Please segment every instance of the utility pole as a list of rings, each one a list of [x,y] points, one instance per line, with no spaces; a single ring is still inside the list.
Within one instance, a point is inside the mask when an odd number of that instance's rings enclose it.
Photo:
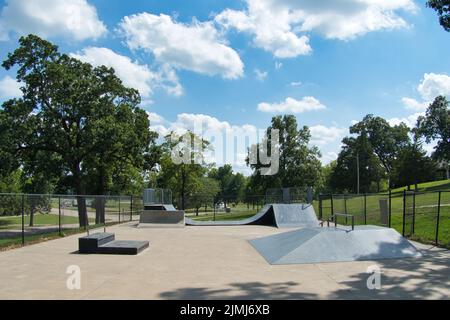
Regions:
[[[359,160],[359,150],[357,153],[357,160],[356,158],[357,162],[357,193],[359,196],[360,192],[360,177]]]

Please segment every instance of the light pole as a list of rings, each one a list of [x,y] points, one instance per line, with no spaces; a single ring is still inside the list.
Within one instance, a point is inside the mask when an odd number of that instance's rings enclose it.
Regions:
[[[360,178],[359,161],[359,152],[357,152],[357,160],[356,158],[357,164],[357,193],[359,196],[360,190]]]

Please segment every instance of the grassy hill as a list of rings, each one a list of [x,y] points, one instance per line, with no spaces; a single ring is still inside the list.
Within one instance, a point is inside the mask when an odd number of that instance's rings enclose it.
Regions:
[[[422,183],[418,185],[418,191],[424,192],[428,191],[439,191],[450,190],[450,180],[440,180],[442,181],[437,181]],[[399,188],[397,188],[392,190],[392,192],[401,192],[406,189],[407,189],[407,186]],[[411,190],[414,190],[414,186],[411,186]]]

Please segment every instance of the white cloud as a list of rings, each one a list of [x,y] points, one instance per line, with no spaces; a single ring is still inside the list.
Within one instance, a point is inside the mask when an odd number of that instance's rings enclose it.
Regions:
[[[303,35],[299,36],[292,30],[291,21],[291,17],[288,11],[271,11],[270,5],[266,0],[262,1],[258,0],[248,0],[248,11],[239,11],[227,9],[215,17],[215,21],[226,28],[234,28],[241,32],[245,32],[253,35],[253,44],[257,47],[272,53],[276,57],[281,59],[286,58],[292,58],[297,56],[310,54],[312,50],[309,44],[309,38]]]
[[[293,81],[295,82],[291,82],[290,85],[294,87],[301,86],[302,84],[302,82],[298,81]]]
[[[434,100],[437,96],[442,95],[450,97],[450,76],[443,74],[438,74],[430,73],[428,74],[424,74],[424,77],[422,81],[419,85],[417,90],[420,94],[424,100],[430,101]]]
[[[21,86],[19,82],[9,76],[5,76],[4,78],[0,80],[0,99],[7,99],[16,98],[22,96],[22,92],[20,89]]]
[[[269,103],[263,102],[258,105],[258,110],[263,112],[286,113],[301,113],[311,111],[315,111],[319,110],[326,109],[326,106],[321,103],[320,101],[313,97],[305,97],[300,100],[293,99],[295,98],[287,97],[283,102],[279,103]]]
[[[390,125],[393,126],[398,125],[402,123],[406,124],[409,128],[413,128],[416,126],[418,117],[421,116],[425,115],[425,113],[424,112],[420,112],[401,118],[392,118],[387,120]]]
[[[406,109],[414,111],[421,111],[426,109],[428,105],[428,103],[426,102],[418,102],[417,100],[410,98],[404,97],[403,99],[402,97],[402,102],[404,105]]]
[[[151,112],[147,112],[148,118],[150,122],[151,126],[153,124],[161,124],[165,122],[164,118],[156,113]]]
[[[216,22],[227,28],[232,28],[252,35],[254,45],[272,53],[279,58],[290,58],[311,53],[312,49],[309,44],[309,38],[303,33],[310,32],[316,32],[327,38],[334,39],[347,40],[371,32],[386,29],[405,28],[409,24],[397,13],[402,10],[410,12],[416,12],[417,8],[413,0],[326,0],[321,1],[313,0],[246,0],[247,6],[246,10],[241,11],[226,9],[215,17]]]
[[[254,71],[256,79],[259,81],[263,81],[267,78],[268,74],[268,72],[266,71],[262,71],[258,69],[255,69]]]
[[[329,127],[321,125],[310,126],[311,138],[311,143],[315,145],[321,146],[332,143],[339,143],[342,139],[346,133],[346,129],[335,127]]]
[[[231,164],[235,172],[240,172],[247,175],[252,172],[246,165],[245,161],[247,154],[247,148],[260,137],[261,133],[266,130],[259,130],[254,126],[249,124],[241,125],[234,125],[211,116],[203,114],[192,114],[186,113],[178,114],[176,120],[172,122],[167,121],[160,116],[154,113],[149,113],[151,124],[150,129],[157,132],[162,136],[167,136],[171,131],[182,134],[189,130],[211,142],[214,150],[205,153],[205,160],[210,163],[215,163],[219,166],[226,164]]]
[[[407,97],[402,98],[402,101],[406,109],[412,110],[417,112],[420,111],[425,111],[437,96],[442,95],[450,97],[450,77],[444,74],[426,73],[417,88],[417,92],[420,94],[422,102],[420,102],[415,99]]]
[[[71,54],[73,57],[96,66],[104,65],[115,69],[116,73],[126,86],[137,89],[143,98],[145,99],[152,95],[154,88],[162,88],[170,94],[177,96],[182,94],[183,90],[174,71],[167,67],[163,67],[158,71],[152,71],[149,66],[134,62],[128,57],[120,55],[107,48],[89,47],[75,54]]]
[[[321,161],[323,165],[326,165],[330,163],[338,158],[338,153],[331,151],[329,152],[327,152],[322,155]]]
[[[168,65],[174,68],[187,70],[212,76],[219,75],[226,79],[236,79],[242,77],[244,72],[244,65],[236,51],[229,47],[211,22],[200,22],[195,20],[190,24],[178,23],[169,16],[163,14],[157,15],[142,13],[124,17],[119,26],[120,33],[125,37],[128,47],[133,50],[141,49],[153,55],[157,62]]]
[[[14,32],[23,35],[31,33],[44,37],[62,36],[79,41],[89,39],[96,39],[102,36],[107,32],[107,28],[102,21],[100,21],[95,7],[91,5],[85,0],[6,0],[6,4],[1,11],[0,22],[0,39],[4,40],[8,40],[8,32]]]
[[[275,69],[278,70],[282,68],[283,64],[283,63],[276,61],[275,64]]]

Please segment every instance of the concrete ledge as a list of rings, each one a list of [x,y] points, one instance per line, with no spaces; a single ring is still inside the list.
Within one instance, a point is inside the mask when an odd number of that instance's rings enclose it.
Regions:
[[[97,250],[97,248],[103,245],[115,240],[115,235],[111,233],[96,233],[88,236],[83,237],[79,238],[79,253],[85,254],[86,253],[95,253]]]

